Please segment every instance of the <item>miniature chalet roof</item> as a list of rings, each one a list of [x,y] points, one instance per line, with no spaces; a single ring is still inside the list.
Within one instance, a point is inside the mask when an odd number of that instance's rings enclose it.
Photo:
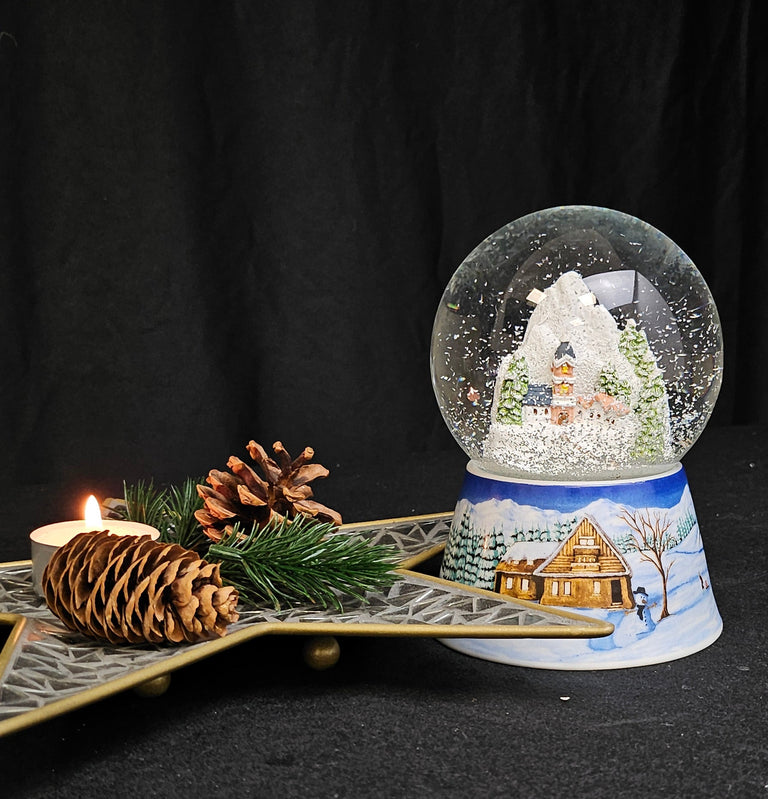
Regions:
[[[529,384],[528,389],[522,400],[523,406],[547,406],[551,405],[552,397],[552,386],[544,384]]]
[[[538,573],[538,567],[542,564],[544,559],[538,559],[533,561],[528,561],[524,560],[518,561],[502,560],[496,567],[495,571],[504,574],[529,574]]]
[[[602,567],[594,572],[584,571],[583,575],[600,573],[600,577],[625,576],[631,573],[628,563],[612,541],[602,530],[595,520],[586,514],[570,535],[563,541],[556,548],[544,562],[535,570],[535,574],[545,574],[549,576],[570,575],[568,570],[560,570],[561,563],[564,551],[570,548],[574,539],[589,538],[595,538],[594,546],[598,548],[608,556],[610,562],[614,563],[616,568],[603,571]]]
[[[554,364],[559,365],[567,360],[571,362],[575,361],[576,357],[573,349],[569,341],[561,342],[556,351],[554,357]]]
[[[532,541],[520,541],[511,544],[507,549],[502,562],[507,564],[525,562],[540,564],[551,554],[554,542]]]
[[[500,573],[539,576],[553,578],[570,578],[581,577],[589,579],[624,577],[630,574],[629,566],[610,538],[605,535],[597,523],[590,516],[585,516],[568,536],[558,544],[546,542],[516,542],[509,547],[504,558],[496,567],[496,571]],[[572,549],[574,546],[600,550],[601,558],[595,561],[595,569],[581,569],[577,572],[573,572],[572,561],[573,553],[566,554],[565,550]],[[593,537],[595,544],[583,545],[573,540]]]

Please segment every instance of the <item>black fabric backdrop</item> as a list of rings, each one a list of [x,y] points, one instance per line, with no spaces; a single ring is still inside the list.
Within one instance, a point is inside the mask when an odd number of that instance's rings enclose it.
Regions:
[[[331,470],[390,469],[411,452],[457,447],[440,418],[429,378],[429,337],[439,297],[450,276],[470,250],[501,225],[537,209],[572,203],[609,206],[640,217],[665,232],[691,256],[708,281],[720,310],[726,343],[726,379],[713,424],[766,422],[768,406],[764,369],[768,191],[766,156],[765,2],[489,2],[276,2],[8,2],[0,4],[0,344],[3,476],[27,483],[57,481],[114,492],[122,479],[174,480],[221,466],[251,438],[297,450],[309,443]]]

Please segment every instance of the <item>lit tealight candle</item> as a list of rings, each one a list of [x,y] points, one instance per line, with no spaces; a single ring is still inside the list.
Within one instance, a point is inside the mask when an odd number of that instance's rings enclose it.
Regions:
[[[79,533],[105,530],[114,535],[150,536],[155,541],[159,536],[159,530],[143,523],[109,519],[106,524],[102,519],[98,501],[92,494],[86,502],[84,520],[76,520],[53,523],[33,530],[30,534],[32,562],[32,577],[34,589],[38,595],[43,596],[42,583],[43,572],[53,553]]]

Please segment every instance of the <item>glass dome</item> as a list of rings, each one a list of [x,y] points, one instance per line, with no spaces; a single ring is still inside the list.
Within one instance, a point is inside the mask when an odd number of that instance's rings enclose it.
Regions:
[[[722,335],[717,310],[704,279],[687,255],[669,238],[640,219],[609,209],[585,206],[566,206],[536,212],[506,225],[481,243],[462,263],[445,289],[434,323],[431,352],[432,381],[447,426],[469,457],[494,474],[541,480],[582,480],[628,478],[663,472],[676,463],[700,435],[711,414],[722,380]]]

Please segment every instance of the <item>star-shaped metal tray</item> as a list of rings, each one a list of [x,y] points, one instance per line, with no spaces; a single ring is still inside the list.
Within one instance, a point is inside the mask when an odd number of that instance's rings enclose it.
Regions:
[[[343,612],[308,606],[293,607],[278,611],[263,607],[240,607],[240,621],[229,626],[225,637],[192,645],[172,646],[134,645],[114,646],[86,638],[65,628],[32,589],[30,561],[0,564],[0,624],[10,626],[10,634],[0,654],[0,736],[12,732],[168,674],[181,667],[258,636],[270,634],[317,636],[363,636],[463,638],[502,638],[525,637],[562,638],[600,637],[612,633],[613,625],[581,615],[502,597],[494,593],[416,573],[410,570],[440,552],[446,544],[452,513],[344,525],[340,530],[396,546],[403,554],[398,580],[387,591],[367,593],[365,603],[355,599],[343,602]]]

